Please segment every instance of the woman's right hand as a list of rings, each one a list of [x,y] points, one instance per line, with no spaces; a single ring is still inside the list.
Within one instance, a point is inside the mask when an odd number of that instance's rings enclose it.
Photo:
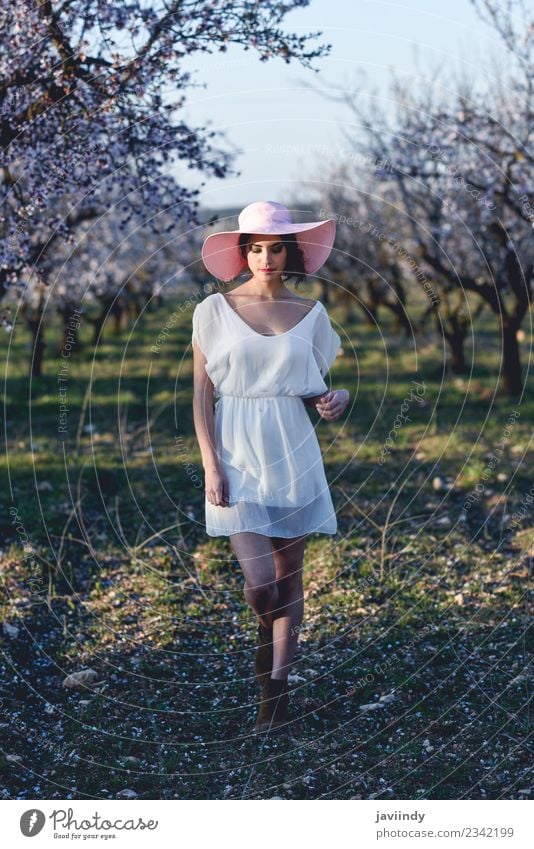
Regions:
[[[219,468],[210,468],[205,470],[205,490],[208,501],[215,506],[228,506],[228,499],[229,495],[228,488],[228,482],[225,476]]]

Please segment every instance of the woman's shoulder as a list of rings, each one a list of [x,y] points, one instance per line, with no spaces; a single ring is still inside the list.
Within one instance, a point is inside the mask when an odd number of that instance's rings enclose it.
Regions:
[[[316,307],[318,312],[325,311],[325,307],[321,301],[317,299],[296,296],[290,300],[309,306],[309,313]]]
[[[306,314],[314,312],[316,317],[321,313],[328,314],[324,305],[319,299],[306,298],[298,296],[290,300],[292,300],[300,303],[309,307]]]
[[[202,312],[209,310],[216,305],[217,301],[217,297],[218,293],[212,293],[197,301],[195,306],[195,310]]]
[[[321,308],[325,309],[324,304],[318,299],[306,298],[298,296],[295,300],[308,304],[312,307],[317,304]]]
[[[300,296],[293,299],[299,302],[301,302],[308,305],[312,308],[316,303],[320,303],[316,300],[311,298],[307,298],[301,297]]]
[[[318,300],[310,299],[302,299],[310,304],[310,311],[316,309],[318,313],[320,312],[328,314],[326,309],[322,301]]]

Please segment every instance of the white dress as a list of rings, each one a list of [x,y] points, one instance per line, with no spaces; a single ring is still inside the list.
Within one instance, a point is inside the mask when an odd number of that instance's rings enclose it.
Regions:
[[[193,338],[206,357],[206,371],[214,386],[215,406],[214,415],[216,447],[221,467],[229,482],[229,506],[214,506],[205,498],[206,533],[210,536],[225,536],[244,531],[287,538],[314,532],[332,534],[337,533],[337,522],[317,436],[302,397],[324,394],[328,389],[324,379],[340,348],[341,340],[333,328],[324,305],[318,301],[294,327],[281,334],[265,335],[253,330],[230,305],[221,293],[213,293],[196,305],[192,316]]]

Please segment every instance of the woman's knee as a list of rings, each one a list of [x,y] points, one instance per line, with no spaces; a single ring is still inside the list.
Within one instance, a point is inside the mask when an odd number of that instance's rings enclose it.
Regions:
[[[277,584],[280,595],[281,594],[292,597],[299,597],[303,595],[303,586],[302,569],[296,567],[293,571],[289,570],[283,575],[277,579]]]
[[[247,599],[255,608],[268,610],[278,598],[278,588],[275,580],[260,585],[252,586],[245,583],[244,593]]]

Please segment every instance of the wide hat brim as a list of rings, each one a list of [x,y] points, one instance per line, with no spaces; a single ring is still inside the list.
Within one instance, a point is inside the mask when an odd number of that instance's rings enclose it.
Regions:
[[[295,234],[298,245],[304,256],[304,265],[306,274],[313,274],[324,264],[330,253],[334,243],[336,230],[335,221],[331,219],[301,224],[295,223],[279,224],[274,228],[264,228],[253,232],[269,235],[278,235]],[[231,281],[248,266],[247,260],[242,257],[238,245],[239,237],[244,230],[230,230],[212,234],[205,239],[202,248],[202,260],[208,271],[219,280],[226,282]]]

